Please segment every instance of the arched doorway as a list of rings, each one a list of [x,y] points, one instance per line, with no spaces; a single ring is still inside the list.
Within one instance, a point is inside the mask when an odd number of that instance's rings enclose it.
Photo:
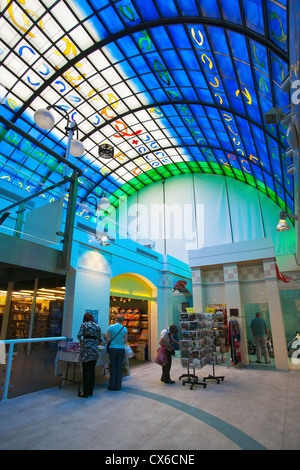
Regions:
[[[157,288],[150,280],[141,275],[134,273],[123,273],[111,279],[109,319],[110,323],[114,322],[115,314],[122,313],[125,317],[126,326],[128,331],[128,341],[136,356],[130,362],[134,364],[151,360],[157,348]]]

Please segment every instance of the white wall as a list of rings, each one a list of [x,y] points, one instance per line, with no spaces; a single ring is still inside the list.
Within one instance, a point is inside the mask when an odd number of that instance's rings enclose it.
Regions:
[[[174,177],[147,187],[132,196],[117,210],[120,223],[154,241],[156,251],[163,254],[168,254],[188,264],[187,250],[198,249],[209,246],[223,245],[228,243],[260,239],[266,237],[272,238],[276,255],[286,255],[295,253],[295,228],[287,232],[276,232],[276,228],[279,218],[280,208],[269,198],[248,185],[230,178],[214,175],[195,174]]]

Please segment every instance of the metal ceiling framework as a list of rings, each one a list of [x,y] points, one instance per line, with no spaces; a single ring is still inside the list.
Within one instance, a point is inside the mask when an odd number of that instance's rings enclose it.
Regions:
[[[78,213],[85,218],[92,218],[95,211],[95,202],[104,191],[111,201],[111,210],[119,205],[119,201],[150,184],[174,176],[192,173],[216,174],[231,177],[250,185],[266,194],[282,209],[294,213],[294,178],[286,172],[290,163],[285,153],[288,146],[283,125],[266,125],[263,114],[275,105],[282,108],[289,104],[289,95],[281,90],[281,81],[288,72],[288,2],[284,0],[140,0],[43,0],[1,1],[0,38],[0,88],[2,92],[0,114],[22,130],[23,135],[0,124],[0,178],[32,192],[57,183],[63,174],[63,165],[24,137],[25,132],[62,157],[66,150],[65,111],[76,121],[86,152],[81,158],[70,157],[70,162],[83,171],[79,179],[78,202],[90,205],[90,210],[79,208]],[[61,107],[54,110],[56,124],[49,133],[38,129],[33,120],[34,111],[50,105]],[[109,161],[98,157],[98,146],[103,143],[111,144],[115,150],[114,158]],[[45,192],[45,199],[52,200],[58,196]]]

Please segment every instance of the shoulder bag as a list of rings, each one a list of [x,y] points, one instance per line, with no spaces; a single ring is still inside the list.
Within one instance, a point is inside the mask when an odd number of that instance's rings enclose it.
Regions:
[[[105,352],[108,353],[109,353],[109,348],[111,343],[118,335],[122,330],[123,329],[125,325],[122,326],[122,327],[114,337],[106,344],[105,348]]]

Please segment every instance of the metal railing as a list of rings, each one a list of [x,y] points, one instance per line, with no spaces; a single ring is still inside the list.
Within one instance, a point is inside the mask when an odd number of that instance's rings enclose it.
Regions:
[[[15,344],[26,343],[39,342],[60,341],[68,339],[65,337],[50,337],[48,338],[44,338],[16,339],[6,340],[0,341],[0,343],[9,344],[8,359],[7,357],[6,368],[5,380],[2,399],[2,402],[5,402],[7,400],[10,378],[11,370],[13,355],[14,346]]]

